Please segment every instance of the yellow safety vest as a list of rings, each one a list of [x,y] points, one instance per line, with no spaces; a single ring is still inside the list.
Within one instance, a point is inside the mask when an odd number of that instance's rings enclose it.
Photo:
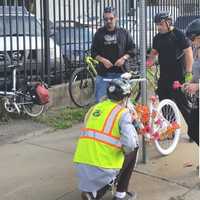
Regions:
[[[86,164],[103,168],[117,169],[121,169],[123,164],[124,159],[124,155],[122,149],[120,141],[120,137],[119,122],[121,115],[126,109],[120,105],[109,100],[107,100],[98,104],[91,109],[88,118],[87,116],[86,126],[81,130],[81,134],[78,142],[76,151],[74,157],[74,162]]]

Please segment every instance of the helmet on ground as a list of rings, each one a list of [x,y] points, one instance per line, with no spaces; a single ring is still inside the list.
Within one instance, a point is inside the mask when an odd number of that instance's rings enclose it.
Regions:
[[[131,92],[131,86],[128,82],[127,80],[121,79],[113,79],[110,83],[107,89],[107,95],[109,99],[117,101],[123,100],[125,97],[130,96]]]
[[[156,14],[154,18],[154,22],[156,23],[160,23],[160,22],[168,20],[172,20],[172,17],[169,11],[163,11],[161,12]]]
[[[200,18],[198,19],[193,20],[187,27],[186,30],[186,35],[189,39],[193,40],[194,38],[195,37],[200,35]]]

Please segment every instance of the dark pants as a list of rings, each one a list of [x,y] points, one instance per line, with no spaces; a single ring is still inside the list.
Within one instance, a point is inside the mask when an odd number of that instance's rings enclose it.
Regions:
[[[127,192],[130,179],[135,166],[136,161],[137,157],[138,148],[133,151],[125,156],[125,159],[122,168],[119,173],[116,180],[117,188],[117,192]],[[106,192],[110,189],[110,185],[106,185],[97,192],[97,197],[94,199],[98,200],[102,198]]]
[[[191,109],[188,104],[188,102],[183,92],[179,90],[174,90],[172,86],[173,85],[173,81],[161,80],[161,78],[158,82],[158,87],[157,92],[160,101],[164,99],[170,99],[174,101],[177,105],[185,120],[188,126],[188,134],[189,136],[194,132],[194,128],[195,127],[191,126]]]
[[[126,192],[128,191],[128,187],[131,176],[134,169],[137,157],[137,155],[138,149],[135,149],[134,151],[126,155],[125,158],[122,169],[120,171],[119,175],[117,179],[117,192]]]
[[[193,141],[199,146],[199,108],[194,108],[196,109],[192,109],[191,114],[191,121],[189,126],[191,126],[192,132],[190,132],[188,133],[190,137],[190,139],[191,137]]]

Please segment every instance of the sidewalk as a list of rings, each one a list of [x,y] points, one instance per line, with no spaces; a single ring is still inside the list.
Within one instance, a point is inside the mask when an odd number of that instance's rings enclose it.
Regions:
[[[57,131],[52,133],[48,133],[19,142],[0,146],[0,200],[80,200],[80,194],[77,188],[77,181],[73,167],[72,159],[81,124],[70,129]],[[172,155],[165,157],[161,157],[155,150],[153,145],[148,146],[148,150],[149,160],[147,164],[138,164],[135,173],[133,174],[130,186],[130,191],[135,190],[138,194],[138,200],[199,200],[200,192],[200,181],[197,175],[196,168],[198,161],[198,149],[194,143],[188,143],[184,134],[176,151]],[[184,163],[190,161],[194,164],[190,167],[184,168]],[[111,199],[111,194],[106,195],[105,200]]]

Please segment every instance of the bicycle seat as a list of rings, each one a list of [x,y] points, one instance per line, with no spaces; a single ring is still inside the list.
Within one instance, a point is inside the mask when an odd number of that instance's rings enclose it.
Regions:
[[[22,63],[18,63],[18,64],[9,65],[8,68],[15,69],[24,65]]]

